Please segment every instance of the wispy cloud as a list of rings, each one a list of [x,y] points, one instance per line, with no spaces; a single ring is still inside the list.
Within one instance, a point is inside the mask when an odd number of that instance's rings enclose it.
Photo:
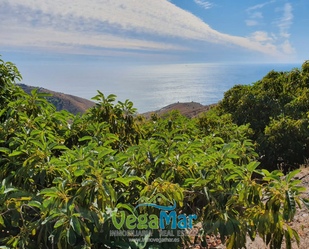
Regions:
[[[255,26],[259,24],[257,21],[253,20],[245,20],[246,25],[249,26]]]
[[[251,18],[263,18],[263,16],[262,12],[255,12],[251,14]]]
[[[0,28],[2,34],[0,44],[7,45],[23,46],[42,47],[40,48],[46,47],[73,46],[77,47],[86,46],[91,47],[94,49],[104,48],[115,49],[140,50],[150,51],[179,50],[190,50],[188,48],[172,44],[141,40],[122,37],[109,34],[104,34],[88,33],[83,36],[79,31],[72,31],[68,32],[61,30],[56,30],[51,27],[38,27],[34,29],[30,25],[17,25],[6,25]],[[21,35],[23,39],[20,39]]]
[[[261,42],[274,41],[274,38],[269,36],[267,32],[263,31],[257,31],[253,33],[252,33],[249,38],[254,41]]]
[[[289,38],[290,37],[290,33],[289,35],[288,31],[293,22],[292,21],[294,17],[292,13],[292,11],[293,9],[291,4],[290,3],[286,3],[283,8],[276,10],[279,11],[283,11],[283,17],[279,19],[279,20],[275,22],[278,26],[280,30],[280,35],[285,38]]]
[[[284,53],[288,54],[292,54],[296,52],[295,49],[296,48],[293,48],[288,40],[287,40],[282,44],[280,46]]]
[[[283,11],[283,16],[272,23],[279,27],[281,39],[276,36],[276,35],[272,33],[269,36],[268,33],[264,31],[257,31],[251,34],[248,38],[252,41],[258,42],[265,45],[268,44],[268,46],[274,46],[285,54],[292,54],[296,52],[295,50],[287,39],[291,35],[287,32],[292,24],[293,17],[292,10],[292,6],[290,3],[286,3],[283,8],[276,8],[275,10],[276,12]],[[257,11],[257,9],[261,9],[265,6],[272,3],[276,2],[276,0],[266,2],[250,7],[246,9],[247,13],[251,19],[249,20],[245,20],[246,26],[256,26],[260,24],[257,19],[263,19],[263,14],[261,11]],[[286,40],[280,45],[280,40],[282,43],[282,38]],[[276,46],[273,44],[277,44]]]
[[[258,4],[254,6],[247,8],[247,10],[245,11],[249,12],[253,10],[259,9],[264,7],[264,6],[275,2],[277,0],[274,0],[260,4]]]
[[[264,6],[275,2],[277,0],[274,0],[267,2],[250,7],[246,9],[246,11],[249,16],[249,18],[254,19],[259,18],[257,19],[262,19],[263,17],[263,13],[259,11],[255,11],[255,10],[263,8]],[[247,26],[255,26],[259,24],[259,22],[255,20],[245,20]]]
[[[276,46],[255,41],[249,38],[229,35],[218,32],[194,15],[178,7],[166,0],[87,0],[77,0],[73,2],[65,0],[0,0],[0,15],[3,20],[0,24],[0,31],[1,35],[0,46],[39,47],[50,49],[56,49],[64,51],[69,47],[73,51],[82,51],[94,54],[101,49],[148,51],[166,51],[192,49],[187,41],[195,41],[213,43],[222,46],[234,46],[275,56],[282,56]]]
[[[201,6],[206,9],[208,9],[214,6],[214,4],[210,2],[203,0],[194,0],[195,3]]]

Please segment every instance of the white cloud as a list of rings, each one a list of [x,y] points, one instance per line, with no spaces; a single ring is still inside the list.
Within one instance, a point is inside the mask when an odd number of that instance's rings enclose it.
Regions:
[[[295,49],[291,45],[289,41],[287,40],[282,44],[275,46],[274,43],[278,44],[281,40],[273,33],[269,34],[264,31],[257,31],[253,33],[247,38],[253,42],[257,42],[264,45],[266,47],[275,49],[279,49],[285,54],[291,54],[295,53]],[[290,34],[287,32],[292,24],[293,16],[292,11],[292,7],[290,3],[286,3],[283,8],[276,8],[275,11],[283,11],[283,17],[273,23],[279,27],[280,31],[280,36],[285,38],[289,38]],[[257,18],[263,18],[263,13],[255,10],[265,7],[264,6],[275,2],[275,0],[270,1],[250,7],[246,10],[249,16],[250,16],[251,20],[245,20],[247,26],[255,26],[260,23],[257,21],[252,19]]]
[[[275,2],[277,0],[274,0],[260,4],[255,5],[255,6],[250,7],[245,11],[249,12],[253,10],[263,8],[264,6]]]
[[[263,13],[259,11],[255,11],[255,10],[263,8],[264,6],[275,2],[275,0],[273,0],[268,2],[267,2],[250,7],[246,9],[247,12],[249,16],[249,18],[254,19],[258,18],[261,19],[263,18]],[[260,24],[257,21],[253,20],[245,20],[247,26],[254,26]],[[255,12],[252,12],[253,11]]]
[[[204,0],[194,0],[195,3],[201,6],[206,9],[208,9],[212,7],[213,7],[214,4]]]
[[[83,35],[76,31],[67,32],[47,27],[42,28],[42,27],[34,29],[31,27],[24,25],[17,26],[19,25],[11,26],[7,25],[0,29],[2,34],[0,44],[7,45],[7,46],[12,45],[23,47],[28,46],[36,47],[61,46],[59,45],[68,46],[91,46],[96,49],[101,48],[119,49],[138,50],[156,51],[161,50],[190,50],[187,48],[171,44],[133,39],[125,38],[107,34],[95,34],[95,33]],[[20,39],[21,35],[23,39]]]
[[[253,33],[252,33],[250,37],[249,38],[253,41],[260,42],[273,41],[274,39],[272,37],[268,36],[268,33],[264,31],[257,31]]]
[[[251,18],[263,18],[263,16],[262,12],[255,12],[251,14]]]
[[[292,54],[296,52],[295,49],[296,48],[293,48],[288,40],[287,40],[282,44],[281,43],[280,47],[284,53],[288,54]]]
[[[225,46],[235,46],[275,56],[282,55],[276,47],[246,38],[221,33],[211,28],[199,18],[165,0],[90,0],[86,1],[82,0],[69,1],[65,0],[0,0],[0,14],[3,20],[0,24],[0,45],[26,47],[32,47],[36,46],[50,48],[73,46],[75,52],[79,49],[95,52],[100,48],[162,51],[171,50],[185,50],[183,46],[177,45],[179,40],[183,44],[190,40],[213,43]],[[248,25],[256,25],[249,20]],[[169,42],[157,42],[163,40]]]
[[[281,18],[276,22],[275,22],[278,26],[280,30],[280,35],[285,38],[289,38],[290,37],[290,33],[289,35],[288,31],[293,22],[292,21],[294,17],[292,13],[292,11],[293,9],[291,4],[287,2],[283,8],[284,9],[277,9],[279,10],[283,10],[283,17]]]
[[[277,37],[277,36],[273,33],[271,33],[272,38],[275,40],[279,39]]]
[[[255,26],[259,24],[257,21],[253,20],[245,20],[246,25],[249,26]]]

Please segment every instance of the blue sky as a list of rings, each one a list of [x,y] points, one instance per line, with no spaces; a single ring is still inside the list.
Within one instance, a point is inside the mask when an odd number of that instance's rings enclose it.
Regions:
[[[93,62],[98,60],[108,63],[154,63],[158,64],[169,63],[201,63],[224,62],[239,63],[248,62],[252,63],[259,62],[267,63],[272,62],[295,63],[301,63],[309,58],[308,40],[309,34],[307,25],[309,21],[309,0],[290,1],[284,0],[272,0],[268,1],[252,0],[233,1],[229,0],[111,0],[0,0],[0,52],[5,60],[9,60],[16,63],[20,62],[43,61],[47,63],[58,61],[69,63],[73,61]]]

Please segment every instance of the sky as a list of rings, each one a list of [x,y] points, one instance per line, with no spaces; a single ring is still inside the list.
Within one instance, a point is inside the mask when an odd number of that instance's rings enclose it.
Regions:
[[[4,60],[8,60],[17,63],[31,63],[38,61],[45,63],[53,63],[61,61],[61,63],[92,62],[98,61],[115,64],[127,63],[131,64],[198,63],[301,63],[309,59],[308,0],[272,0],[268,1],[258,0],[212,0],[208,1],[202,0],[76,0],[72,1],[64,0],[0,0],[0,54]]]

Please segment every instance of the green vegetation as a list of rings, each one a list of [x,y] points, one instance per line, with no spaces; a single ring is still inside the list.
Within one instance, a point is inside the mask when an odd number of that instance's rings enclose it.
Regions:
[[[176,214],[197,215],[196,222],[202,222],[201,236],[205,247],[206,234],[219,233],[228,248],[243,248],[248,234],[253,241],[258,233],[271,248],[280,248],[284,237],[287,248],[291,248],[292,238],[299,242],[299,236],[288,224],[294,217],[297,205],[305,204],[309,209],[309,199],[300,199],[299,194],[304,188],[296,186],[301,181],[292,179],[299,171],[294,171],[285,176],[279,170],[271,171],[257,168],[259,155],[254,151],[255,147],[250,139],[259,137],[264,129],[268,138],[265,146],[280,143],[279,153],[284,156],[286,145],[281,142],[297,133],[301,139],[307,127],[305,120],[306,98],[304,91],[291,84],[287,94],[290,98],[289,102],[282,100],[283,95],[272,91],[272,87],[282,87],[272,83],[270,75],[278,75],[273,71],[263,81],[251,86],[237,86],[227,93],[218,110],[213,110],[196,119],[188,119],[175,111],[169,112],[164,119],[154,115],[147,121],[141,116],[133,117],[136,111],[129,100],[115,104],[115,95],[105,97],[101,92],[93,99],[98,102],[88,113],[75,116],[65,111],[57,112],[54,106],[46,101],[46,94],[33,90],[29,96],[13,83],[22,78],[13,64],[0,61],[0,82],[1,86],[0,115],[0,230],[9,231],[0,233],[0,245],[7,248],[181,248],[181,243],[144,243],[129,241],[127,237],[110,237],[109,232],[112,228],[112,217],[119,219],[121,210],[128,215],[155,214],[156,210],[150,207],[134,208],[143,200],[148,202],[160,193],[164,198],[157,199],[158,205],[168,205],[176,200]],[[282,105],[275,104],[284,102],[289,106],[291,118],[271,115],[267,118],[267,107],[259,119],[261,108],[254,105],[265,105],[267,97],[270,102],[275,98],[274,108],[282,109]],[[294,145],[288,152],[294,154],[282,158],[292,160],[302,141]],[[239,104],[244,99],[253,101],[248,110]],[[243,94],[250,89],[255,89],[259,96]],[[270,88],[260,93],[257,88],[262,84]],[[288,74],[279,74],[284,76],[271,76],[278,82]],[[292,71],[307,82],[303,72]],[[283,129],[290,129],[291,133],[280,135]],[[188,238],[182,237],[183,243],[188,243]],[[300,98],[292,99],[297,92]],[[255,179],[253,175],[259,175],[261,179]],[[154,229],[153,234],[158,236],[158,231]],[[218,116],[219,111],[227,113]],[[294,138],[288,141],[293,144]]]
[[[249,123],[254,132],[249,138],[257,142],[258,146],[256,151],[260,154],[261,167],[269,170],[280,169],[286,172],[291,169],[299,167],[309,156],[309,131],[308,127],[309,107],[309,60],[303,64],[301,69],[294,69],[289,72],[279,72],[271,71],[261,80],[251,85],[237,85],[225,93],[224,98],[219,105],[219,109],[221,113],[230,113],[234,122],[239,125],[247,124]]]

